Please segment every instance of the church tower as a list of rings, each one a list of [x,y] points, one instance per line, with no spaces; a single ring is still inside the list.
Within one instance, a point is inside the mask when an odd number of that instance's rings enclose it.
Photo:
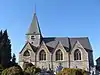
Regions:
[[[36,12],[34,12],[34,15],[30,26],[28,31],[26,35],[27,37],[27,41],[33,45],[33,46],[38,47],[40,45],[41,37],[41,33],[39,25],[38,19],[36,15]]]

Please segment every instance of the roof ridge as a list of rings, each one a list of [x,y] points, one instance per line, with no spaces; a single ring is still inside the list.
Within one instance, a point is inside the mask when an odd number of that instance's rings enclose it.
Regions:
[[[53,36],[49,37],[50,36],[46,37],[42,37],[45,38],[88,38],[88,36],[84,36],[76,37],[70,37],[66,36],[62,37],[51,37]]]
[[[87,37],[82,36],[78,37],[69,37],[73,39],[78,38],[89,38]]]
[[[42,37],[45,38],[69,38],[67,37]]]

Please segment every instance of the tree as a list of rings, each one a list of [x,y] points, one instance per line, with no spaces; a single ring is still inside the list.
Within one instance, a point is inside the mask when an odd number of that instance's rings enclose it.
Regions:
[[[1,29],[0,34],[0,43],[1,45],[2,36],[3,34]]]
[[[0,75],[1,75],[1,74],[4,69],[2,65],[0,63]]]
[[[15,63],[16,63],[16,57],[14,53],[13,52],[12,62]]]
[[[16,57],[14,53],[13,54],[11,64],[11,66],[17,65],[16,61]]]
[[[18,63],[16,63],[16,57],[14,53],[13,54],[11,61],[9,63],[8,67],[10,67],[18,65]]]
[[[0,32],[0,65],[1,63],[1,50],[2,42],[1,44],[2,38],[2,29]]]
[[[0,45],[1,43],[3,33],[2,35],[2,29],[0,32]]]
[[[0,48],[1,54],[1,63],[5,68],[8,67],[9,64],[11,59],[11,49],[10,38],[9,40],[7,30],[5,30],[2,36],[2,40],[1,41],[2,47]]]

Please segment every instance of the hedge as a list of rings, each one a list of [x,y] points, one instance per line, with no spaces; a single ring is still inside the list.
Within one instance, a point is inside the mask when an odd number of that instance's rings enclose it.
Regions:
[[[73,69],[69,68],[63,68],[65,69],[61,69],[63,70],[56,74],[57,75],[88,75],[88,72],[84,71],[86,70],[79,69],[75,69],[71,68]]]

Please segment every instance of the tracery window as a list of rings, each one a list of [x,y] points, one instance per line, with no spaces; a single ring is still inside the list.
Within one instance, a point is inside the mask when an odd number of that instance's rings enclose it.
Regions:
[[[63,54],[61,50],[60,49],[56,51],[56,60],[63,60]]]
[[[39,60],[46,60],[46,52],[43,50],[41,50],[39,54]]]
[[[28,50],[26,50],[23,55],[24,56],[30,56],[30,54]]]
[[[81,51],[80,53],[79,49],[76,49],[74,53],[74,60],[81,60]]]

